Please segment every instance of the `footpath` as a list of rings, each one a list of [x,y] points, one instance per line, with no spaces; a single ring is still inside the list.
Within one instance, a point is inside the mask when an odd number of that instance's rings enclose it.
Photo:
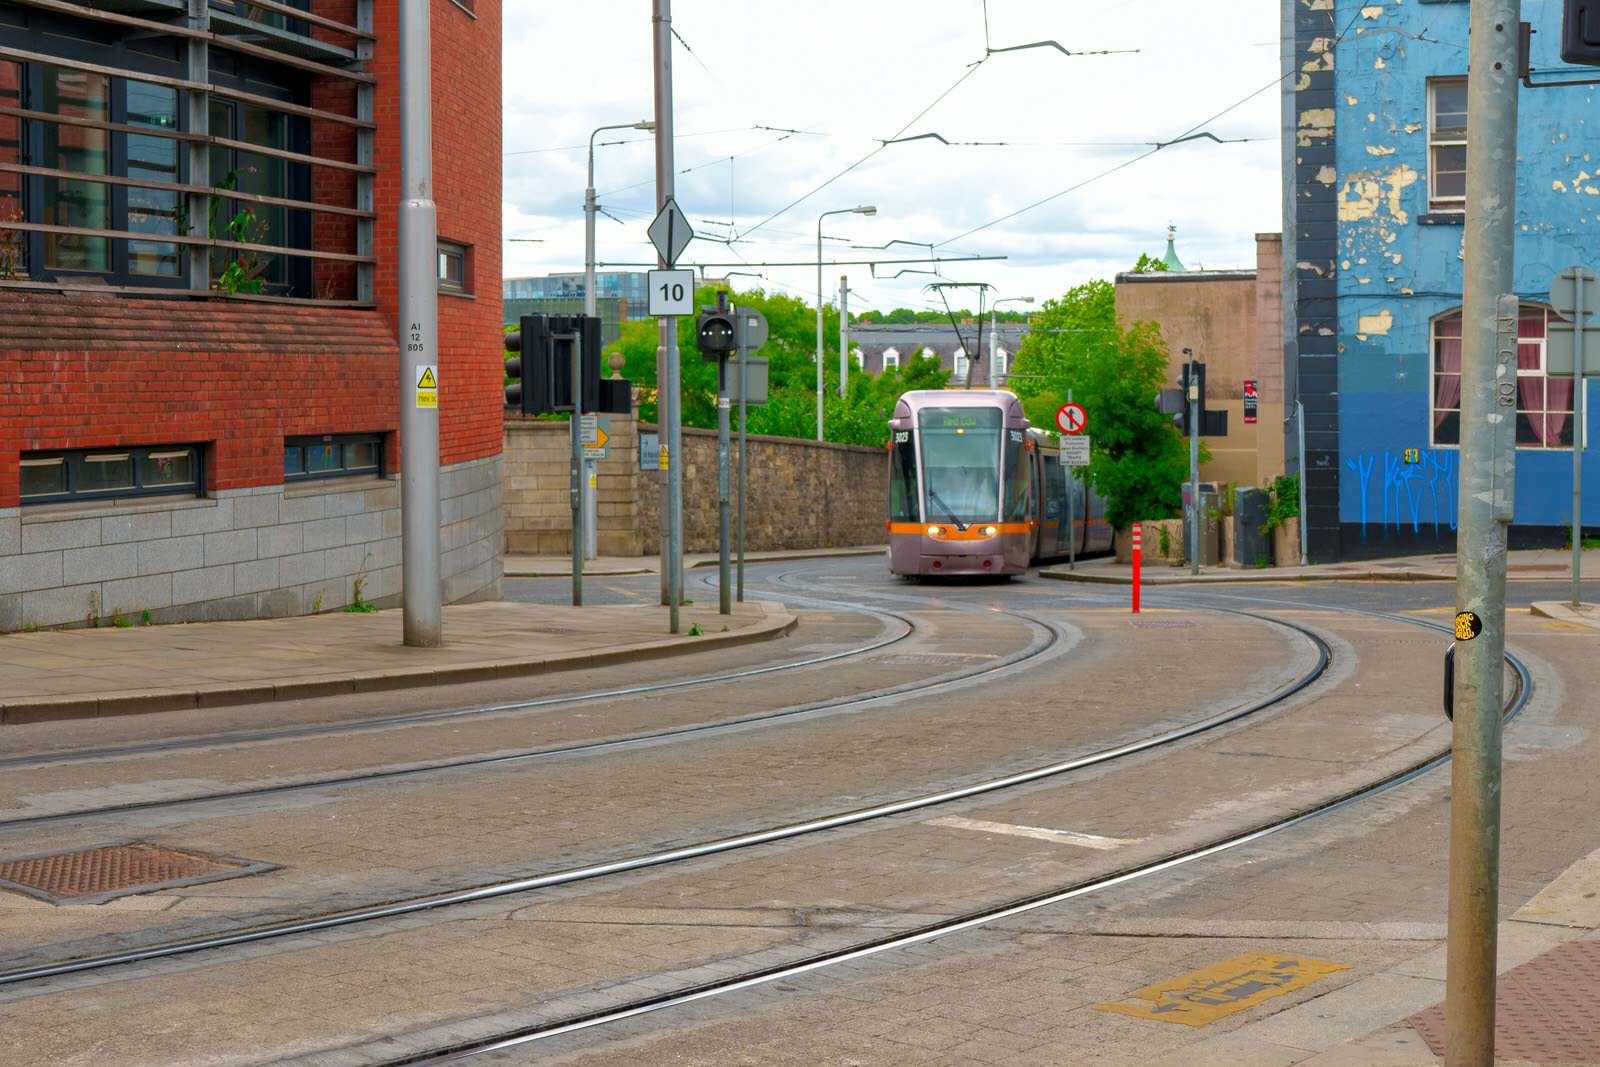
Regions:
[[[36,722],[232,705],[487,680],[694,652],[775,637],[796,627],[796,618],[779,602],[745,601],[721,616],[715,603],[681,606],[679,634],[670,633],[668,609],[660,606],[569,606],[506,601],[443,607],[441,649],[404,647],[401,610],[248,621],[0,634],[0,728]],[[1600,1063],[1600,857],[1600,850],[1577,863],[1500,926],[1499,1063]],[[1441,948],[1393,969],[1190,1046],[1166,1067],[1267,1067],[1304,1063],[1320,1067],[1434,1067],[1443,1033],[1445,950]],[[1272,569],[1142,567],[1140,586],[1301,581],[1454,581],[1454,556],[1419,557]],[[1509,552],[1507,581],[1571,582],[1571,551]],[[1041,568],[1041,579],[1130,584],[1132,566],[1101,558]],[[505,560],[505,578],[571,578],[570,557],[513,555]],[[1600,630],[1600,608],[1562,600],[1533,603],[1533,614]],[[660,573],[658,558],[586,560],[586,579]],[[746,564],[823,556],[883,556],[881,547],[747,555]],[[685,555],[685,573],[718,566],[716,555]],[[1588,551],[1581,560],[1581,575],[1600,578],[1600,551]],[[1590,584],[1584,594],[1600,600],[1600,585]]]

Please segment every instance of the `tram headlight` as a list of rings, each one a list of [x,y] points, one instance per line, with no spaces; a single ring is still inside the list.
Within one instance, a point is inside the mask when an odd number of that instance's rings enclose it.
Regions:
[[[982,532],[985,537],[994,537],[998,532],[997,527],[991,525],[983,528]]]
[[[926,529],[927,536],[936,538],[942,536],[943,531],[941,527],[935,525],[931,525]]]

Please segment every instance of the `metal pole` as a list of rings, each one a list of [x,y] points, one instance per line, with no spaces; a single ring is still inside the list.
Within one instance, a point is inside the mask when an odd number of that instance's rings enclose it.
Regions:
[[[571,451],[570,477],[572,523],[572,604],[579,607],[583,604],[584,520],[584,494],[583,490],[584,454],[581,404],[582,400],[582,342],[583,328],[581,322],[574,330],[571,340],[571,396],[573,407],[569,434]]]
[[[739,484],[737,546],[737,600],[742,603],[744,598],[745,509],[746,505],[745,480],[746,474],[746,406],[749,389],[748,368],[749,352],[741,348],[739,352],[740,395],[739,408],[739,439],[738,476]]]
[[[841,275],[839,291],[840,325],[840,375],[839,396],[846,396],[849,372],[848,367],[849,358],[848,327],[848,299],[847,276]]]
[[[1200,530],[1199,451],[1199,389],[1196,377],[1195,364],[1191,359],[1188,389],[1189,393],[1189,425],[1191,501],[1191,573],[1198,576],[1201,551]]]
[[[1457,605],[1450,838],[1445,1061],[1447,1067],[1487,1067],[1494,1062],[1501,776],[1501,720],[1505,626],[1506,531],[1513,501],[1517,302],[1513,292],[1519,0],[1471,0],[1470,30],[1464,251]]]
[[[725,615],[731,614],[730,538],[731,532],[729,455],[730,403],[727,391],[728,360],[725,356],[717,360],[718,481],[719,505],[719,613]],[[729,309],[728,290],[719,290],[717,296],[718,309],[725,312]]]
[[[1305,414],[1302,401],[1296,400],[1296,418],[1298,441],[1297,472],[1298,521],[1300,548],[1300,566],[1304,567],[1309,565],[1308,547],[1308,528],[1306,512],[1307,489],[1305,473]]]
[[[1074,470],[1065,464],[1061,464],[1066,486],[1068,531],[1069,535],[1069,570],[1075,570],[1075,549],[1077,537],[1075,514],[1075,497],[1077,490],[1077,481]],[[994,346],[992,329],[991,334],[991,357],[990,370],[992,375],[994,366],[993,358]],[[1068,404],[1073,402],[1073,390],[1068,388]]]
[[[824,438],[823,328],[822,249],[822,219],[835,212],[825,212],[818,218],[817,235],[817,300],[816,323],[816,441],[821,442]]]
[[[667,468],[661,472],[661,504],[660,508],[662,601],[669,606],[669,632],[680,632],[680,608],[682,587],[681,430],[678,420],[679,375],[676,316],[660,317],[657,374],[658,400],[658,427],[667,457]],[[653,0],[653,31],[655,126],[656,130],[656,175],[658,210],[672,197],[674,175],[670,0]],[[674,265],[660,260],[663,270]]]
[[[1581,561],[1582,539],[1581,506],[1581,459],[1583,450],[1585,421],[1582,401],[1585,393],[1585,357],[1584,344],[1587,322],[1584,313],[1584,272],[1574,272],[1574,379],[1573,408],[1574,412],[1572,494],[1572,580],[1571,607],[1578,608],[1581,603]]]
[[[430,8],[426,0],[402,0],[399,8],[401,153],[401,195],[398,216],[400,360],[400,438],[404,454],[401,474],[403,643],[414,648],[442,646],[438,390],[419,391],[418,383],[428,367],[437,383],[437,220],[432,185]]]

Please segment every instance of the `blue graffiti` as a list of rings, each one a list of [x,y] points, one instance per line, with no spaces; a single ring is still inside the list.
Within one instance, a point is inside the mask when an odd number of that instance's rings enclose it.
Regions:
[[[1346,460],[1346,465],[1360,477],[1361,492],[1360,496],[1362,525],[1367,524],[1367,493],[1369,477],[1373,466],[1373,457],[1353,457]]]
[[[1414,532],[1419,532],[1422,522],[1432,521],[1436,537],[1444,524],[1453,532],[1457,527],[1456,503],[1459,456],[1454,450],[1419,450],[1417,463],[1409,463],[1387,450],[1383,453],[1382,524],[1386,528],[1392,523],[1397,529],[1408,520]],[[1359,477],[1361,518],[1362,525],[1367,525],[1370,490],[1370,476],[1376,464],[1377,455],[1358,455],[1346,459],[1346,465]],[[1424,509],[1431,511],[1431,518],[1424,517]]]

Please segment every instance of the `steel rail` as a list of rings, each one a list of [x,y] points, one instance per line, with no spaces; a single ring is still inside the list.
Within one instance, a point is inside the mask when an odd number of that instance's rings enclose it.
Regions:
[[[720,838],[708,842],[556,872],[284,922],[157,944],[96,956],[0,971],[0,987],[207,951],[399,917],[692,860],[895,816],[1043,780],[1179,741],[1222,726],[1280,703],[1309,686],[1325,672],[1332,658],[1325,642],[1309,629],[1280,620],[1229,611],[1297,632],[1311,641],[1319,654],[1312,668],[1271,695],[1187,726],[1106,750],[985,781],[782,826]],[[1059,628],[1041,621],[1041,625],[1059,637]],[[1005,668],[996,666],[971,678]]]
[[[563,1019],[508,1031],[497,1036],[378,1062],[377,1067],[417,1067],[454,1062],[608,1024],[802,975],[833,966],[913,946],[980,927],[1197,862],[1255,842],[1396,788],[1450,762],[1448,751],[1369,784],[1355,788],[1313,809],[1116,873],[895,934],[884,935],[871,941],[676,991],[662,993],[613,1008],[600,1009]],[[1507,652],[1505,659],[1515,673],[1516,689],[1503,714],[1503,721],[1510,721],[1522,708],[1533,691],[1531,675],[1519,659]],[[1356,611],[1407,622],[1419,622],[1379,613]]]

